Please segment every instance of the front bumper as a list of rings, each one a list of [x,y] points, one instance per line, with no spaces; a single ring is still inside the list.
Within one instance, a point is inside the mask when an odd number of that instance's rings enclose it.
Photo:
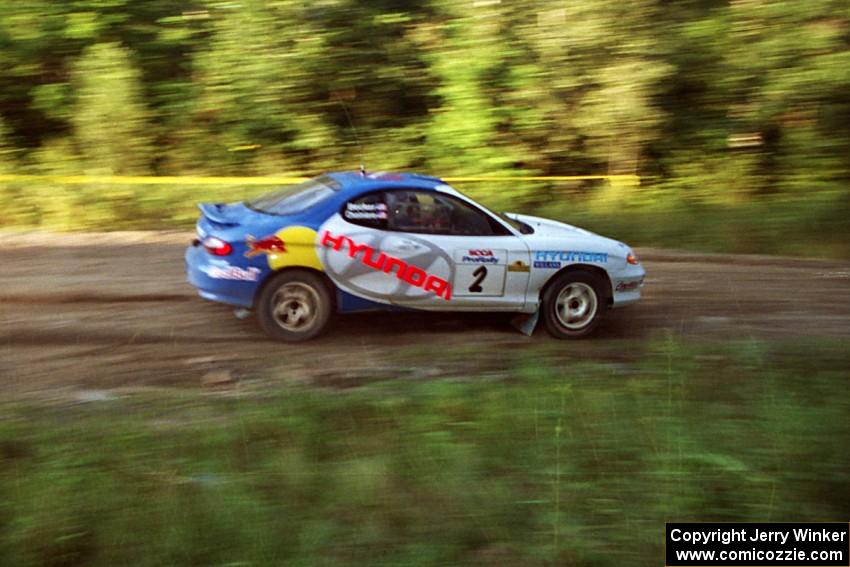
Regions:
[[[612,308],[622,307],[633,304],[640,300],[641,296],[641,289],[643,286],[646,273],[644,269],[641,265],[628,265],[625,269],[618,273],[613,275],[612,280],[613,293],[612,296]]]

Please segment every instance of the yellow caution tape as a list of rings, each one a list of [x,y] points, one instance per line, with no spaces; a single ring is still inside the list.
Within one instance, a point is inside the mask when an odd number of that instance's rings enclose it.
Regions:
[[[247,145],[242,145],[229,148],[227,151],[231,152],[248,151],[258,149],[262,146],[258,144],[249,144]]]
[[[518,176],[514,177],[506,176],[481,176],[459,177],[445,177],[441,179],[447,182],[462,182],[485,181],[562,181],[616,179],[639,181],[639,176],[633,175],[587,175],[585,176]]]
[[[286,177],[282,176],[248,177],[215,176],[211,177],[193,176],[74,176],[52,175],[25,175],[8,174],[0,176],[0,182],[17,181],[27,181],[74,185],[91,184],[156,185],[269,185],[299,183],[309,180],[309,177]],[[637,183],[640,177],[634,175],[587,175],[585,176],[465,176],[440,178],[446,182],[488,182],[551,181],[606,180],[621,180]]]
[[[0,182],[7,181],[36,181],[61,184],[112,184],[135,185],[229,185],[233,184],[252,185],[267,185],[296,183],[307,181],[309,177],[209,177],[187,176],[71,176],[45,175],[0,175]]]

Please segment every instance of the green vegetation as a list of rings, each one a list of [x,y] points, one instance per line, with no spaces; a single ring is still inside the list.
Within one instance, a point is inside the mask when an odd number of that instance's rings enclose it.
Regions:
[[[725,249],[850,257],[847,243],[821,245],[848,232],[850,205],[850,87],[850,11],[845,0],[773,1],[691,0],[672,3],[653,0],[564,2],[560,0],[469,1],[437,0],[355,2],[351,0],[312,2],[249,0],[145,0],[76,0],[72,2],[0,0],[0,174],[311,175],[327,170],[352,169],[364,160],[371,170],[412,169],[448,176],[473,174],[528,175],[639,174],[640,187],[593,183],[468,185],[490,203],[510,202],[512,209],[604,226],[627,224],[632,242]],[[213,192],[202,186],[151,188],[0,182],[1,225],[68,229],[188,226],[192,202],[245,194],[245,187]],[[732,236],[717,228],[729,217]]]
[[[345,390],[282,384],[286,376],[270,376],[242,389],[202,394],[187,390],[140,393],[84,404],[6,403],[0,418],[0,554],[5,564],[21,566],[204,565],[510,565],[648,565],[661,563],[664,521],[819,521],[846,518],[850,477],[848,398],[835,392],[850,362],[846,343],[790,344],[747,341],[696,346],[663,339],[646,343],[606,342],[606,355],[597,358],[584,351],[541,342],[518,354],[496,353],[497,364],[460,349],[446,351],[443,365],[487,370],[432,379],[373,380]],[[412,351],[400,365],[418,360]]]

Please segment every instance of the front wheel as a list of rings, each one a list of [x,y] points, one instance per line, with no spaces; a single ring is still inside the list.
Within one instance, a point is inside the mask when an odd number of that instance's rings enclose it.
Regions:
[[[264,287],[257,301],[257,316],[260,327],[272,338],[287,342],[298,342],[308,340],[318,335],[327,327],[332,311],[332,299],[328,287],[319,275],[305,270],[290,270],[278,274]]]
[[[543,318],[547,331],[556,338],[565,339],[578,339],[586,337],[594,331],[607,307],[603,284],[598,276],[586,271],[573,271],[559,275],[545,291],[542,304]]]

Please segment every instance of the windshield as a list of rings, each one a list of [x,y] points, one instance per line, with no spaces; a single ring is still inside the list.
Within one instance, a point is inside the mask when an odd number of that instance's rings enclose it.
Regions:
[[[252,200],[246,201],[246,206],[260,212],[277,215],[293,215],[304,211],[330,197],[341,185],[330,176],[322,176],[296,185],[285,187],[261,196]]]

